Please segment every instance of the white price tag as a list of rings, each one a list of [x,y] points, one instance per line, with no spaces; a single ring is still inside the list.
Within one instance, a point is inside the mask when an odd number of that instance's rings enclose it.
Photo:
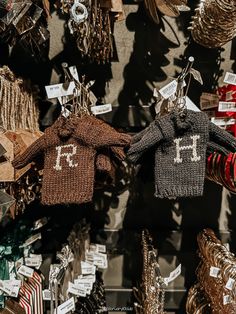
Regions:
[[[100,253],[106,253],[106,246],[105,245],[97,244],[96,243],[97,251]]]
[[[235,281],[233,278],[229,278],[227,282],[225,287],[229,290],[232,290],[234,285]]]
[[[216,278],[217,278],[220,272],[220,269],[216,267],[211,266],[210,269],[210,276]]]
[[[48,301],[52,300],[51,299],[51,291],[48,289],[46,289],[42,291],[43,295],[43,300]],[[53,300],[55,300],[55,296],[53,293]]]
[[[95,283],[96,279],[96,276],[94,275],[87,275],[83,276],[85,275],[81,275],[77,277],[79,278],[75,280],[80,280],[81,283],[88,283],[86,282],[91,283],[89,282],[94,283]]]
[[[236,74],[228,72],[226,72],[224,79],[224,83],[233,84],[231,85],[236,85]]]
[[[91,290],[93,288],[93,284],[90,280],[90,282],[87,281],[87,282],[80,279],[75,279],[74,282],[75,285],[83,289],[87,289]]]
[[[70,312],[71,311],[75,311],[75,301],[73,296],[72,298],[71,298],[63,303],[55,309],[54,314],[65,314]]]
[[[1,280],[0,283],[0,290],[7,294],[9,296],[13,297],[17,297],[19,292],[19,290],[21,286],[21,281],[19,280]]]
[[[47,95],[48,99],[57,98],[59,97],[73,95],[74,93],[75,88],[75,84],[73,81],[68,84],[69,85],[61,83],[53,85],[45,86],[45,88]]]
[[[88,252],[90,253],[97,252],[98,252],[97,245],[95,244],[90,244]]]
[[[21,247],[26,247],[32,244],[38,240],[42,238],[41,233],[38,233],[34,235],[29,238],[25,241]]]
[[[104,114],[112,111],[112,105],[110,104],[106,104],[104,105],[93,106],[92,105],[91,110],[94,115]]]
[[[226,118],[221,118],[213,117],[212,119],[211,117],[211,122],[218,126],[222,126],[222,127],[226,126],[233,125],[236,123],[236,120],[234,118],[224,119]]]
[[[200,110],[188,96],[185,97],[186,103],[187,110],[188,109],[194,111],[199,112]]]
[[[232,303],[232,299],[231,299],[230,295],[224,295],[223,298],[223,305],[226,305]]]
[[[167,284],[175,280],[181,273],[181,263],[175,270],[170,273],[169,277],[164,278],[164,281],[166,285],[169,285]]]
[[[68,288],[67,292],[77,296],[85,297],[86,295],[86,288],[83,287],[75,284],[71,282],[69,282],[68,287]]]
[[[25,265],[31,267],[39,268],[41,265],[42,261],[43,260],[37,257],[27,257],[29,258],[25,258]]]
[[[221,101],[220,103],[219,101],[218,111],[221,112],[231,111],[232,112],[236,112],[236,102],[225,102]]]
[[[96,267],[93,265],[87,262],[85,262],[81,261],[81,267],[82,275],[95,274],[96,270]]]
[[[31,268],[27,266],[23,265],[18,269],[18,274],[22,275],[29,278],[33,277],[34,269]]]
[[[175,94],[177,87],[178,84],[176,80],[174,80],[172,81],[159,90],[159,92],[162,96],[163,98],[167,99],[174,94]]]

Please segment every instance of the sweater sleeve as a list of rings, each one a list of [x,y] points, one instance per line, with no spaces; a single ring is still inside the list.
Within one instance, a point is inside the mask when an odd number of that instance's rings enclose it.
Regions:
[[[41,153],[43,153],[45,144],[45,135],[43,135],[33,143],[20,155],[15,158],[12,162],[12,164],[16,169],[20,169],[27,165],[27,164],[31,162]]]
[[[145,132],[142,131],[143,135],[141,139],[137,141],[133,142],[133,140],[127,154],[128,158],[133,162],[137,162],[138,160],[145,152],[156,144],[160,142],[163,138],[163,137],[162,133],[160,129],[156,124],[154,120],[149,126]]]
[[[232,152],[236,152],[236,138],[226,131],[220,128],[211,122],[209,122],[209,129],[210,141],[214,142],[219,145],[224,146],[222,147]]]
[[[104,152],[101,151],[100,153],[99,151],[96,157],[96,168],[98,171],[102,171],[107,172],[111,171],[111,160],[109,155]]]

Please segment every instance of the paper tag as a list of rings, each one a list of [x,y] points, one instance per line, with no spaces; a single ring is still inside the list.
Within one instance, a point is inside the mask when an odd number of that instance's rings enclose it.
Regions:
[[[106,253],[106,246],[105,245],[97,244],[96,245],[98,252],[102,253]]]
[[[177,87],[178,84],[176,80],[174,80],[172,81],[159,90],[159,92],[162,96],[163,98],[167,99],[174,94],[175,94]]]
[[[67,87],[65,83],[64,85],[63,83],[53,85],[45,86],[46,91],[48,99],[57,98],[59,97],[73,95],[74,93],[75,88],[75,84],[72,80]]]
[[[93,282],[89,281],[87,281],[87,282],[80,279],[75,279],[74,282],[75,285],[81,288],[86,290],[87,289],[91,290],[93,287]]]
[[[224,79],[224,83],[233,84],[231,85],[236,85],[236,74],[228,72],[226,72]]]
[[[108,267],[108,262],[109,261],[105,260],[102,265],[99,266],[100,269],[107,269]]]
[[[203,82],[202,77],[199,71],[193,68],[192,69],[191,67],[190,72],[193,76],[194,79],[198,81],[202,86],[203,84]]]
[[[73,77],[76,81],[80,81],[79,80],[78,72],[76,66],[70,66],[69,69],[70,72]]]
[[[0,288],[0,289],[6,293],[10,296],[12,297],[16,297],[18,296],[21,285],[21,280],[17,280],[13,279],[15,280],[5,280],[1,281],[2,288]]]
[[[220,272],[220,269],[216,267],[211,266],[210,269],[210,276],[216,278],[217,278]]]
[[[48,218],[46,217],[42,217],[44,218],[38,219],[38,220],[34,222],[34,225],[33,230],[37,230],[41,228],[47,224],[48,222]]]
[[[229,278],[225,286],[228,290],[232,290],[234,285],[235,281],[233,278]]]
[[[51,299],[51,291],[48,289],[46,289],[42,291],[43,296],[43,300],[48,301],[52,300]],[[53,293],[53,300],[55,300],[55,296]]]
[[[181,273],[181,263],[175,270],[170,273],[169,277],[164,278],[164,281],[166,285],[176,279]]]
[[[226,305],[232,303],[232,299],[231,299],[230,295],[224,295],[223,298],[223,305]]]
[[[85,262],[81,261],[81,267],[82,275],[93,274],[95,274],[96,270],[96,267],[93,265],[87,262]]]
[[[63,303],[55,309],[54,314],[65,314],[71,311],[75,311],[75,301],[73,297]]]
[[[34,269],[31,268],[27,266],[23,265],[18,269],[18,274],[22,275],[26,277],[31,278],[33,277]]]
[[[77,296],[86,297],[86,288],[84,288],[81,286],[75,284],[71,282],[69,282],[68,287],[68,288],[67,292]]]
[[[27,266],[39,268],[41,266],[42,260],[42,256],[40,255],[36,256],[33,256],[25,258],[25,265]]]
[[[83,276],[85,275],[81,275],[77,277],[79,278],[75,280],[80,280],[80,282],[85,282],[83,283],[88,282],[95,283],[96,279],[96,276],[94,275],[87,275]]]
[[[107,113],[112,111],[112,105],[110,104],[106,104],[104,105],[92,106],[91,109],[92,113],[96,115],[103,114]]]
[[[192,110],[197,112],[201,111],[200,110],[187,95],[185,99],[186,101],[186,105],[187,109]]]
[[[169,278],[169,282],[170,282],[176,279],[181,273],[181,264],[179,265],[178,266],[175,270],[170,273]]]
[[[212,119],[211,117],[211,122],[218,126],[223,126],[234,125],[236,123],[236,119],[232,118],[227,119],[223,118],[221,118],[213,117]]]
[[[42,238],[41,233],[38,233],[34,235],[27,239],[21,247],[25,247],[30,245],[38,240]]]
[[[96,244],[90,244],[89,249],[90,250],[86,253],[89,253],[98,252],[98,249]]]
[[[219,104],[219,96],[215,94],[207,93],[202,93],[202,94],[200,98],[200,106],[201,110],[205,110],[213,108],[217,108]]]
[[[228,111],[232,112],[236,112],[236,102],[225,102],[221,101],[223,102],[219,102],[218,111],[220,112],[224,112]]]

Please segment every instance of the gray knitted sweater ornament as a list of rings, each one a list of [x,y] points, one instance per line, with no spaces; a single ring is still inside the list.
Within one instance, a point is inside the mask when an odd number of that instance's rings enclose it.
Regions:
[[[144,130],[136,135],[132,138],[131,145],[128,151],[128,156],[131,161],[135,162],[150,148],[155,146],[155,196],[162,198],[193,197],[203,195],[207,145],[218,147],[223,146],[226,151],[236,151],[236,143],[235,138],[228,133],[209,122],[206,114],[202,112],[195,112],[187,109],[186,118],[182,121],[176,110],[164,116],[158,117]]]

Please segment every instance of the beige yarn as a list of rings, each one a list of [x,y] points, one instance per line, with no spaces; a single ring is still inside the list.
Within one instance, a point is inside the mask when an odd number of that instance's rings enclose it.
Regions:
[[[39,130],[39,126],[38,121],[39,117],[39,113],[36,102],[36,98],[34,94],[31,86],[28,86],[27,82],[20,78],[16,78],[14,74],[7,66],[3,66],[0,70],[0,124],[1,128],[14,131],[18,129],[23,129],[31,131],[35,131]]]

